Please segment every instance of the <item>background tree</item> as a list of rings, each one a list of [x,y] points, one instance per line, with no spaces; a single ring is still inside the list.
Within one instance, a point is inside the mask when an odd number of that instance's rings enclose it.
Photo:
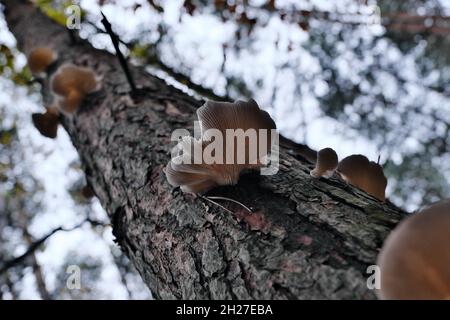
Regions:
[[[48,184],[58,187],[58,181],[54,176],[43,182],[42,177],[36,176],[36,166],[42,170],[46,162],[52,162],[51,167],[57,167],[65,152],[37,135],[30,121],[31,106],[24,102],[28,95],[40,102],[39,84],[33,81],[27,68],[21,67],[19,52],[14,47],[3,44],[0,51],[2,77],[0,83],[3,93],[0,102],[0,261],[0,294],[2,299],[20,299],[29,298],[54,299],[119,298],[149,298],[150,294],[131,265],[127,261],[124,256],[118,257],[118,249],[109,238],[104,236],[111,233],[106,217],[99,208],[96,200],[87,200],[81,193],[81,189],[86,183],[78,160],[73,161],[66,155],[66,167],[61,168],[68,188],[67,197],[59,198],[52,187],[49,191]],[[83,290],[67,290],[66,283],[68,275],[67,266],[78,262],[83,268]],[[77,247],[75,232],[82,234],[94,249],[95,253],[85,252],[86,246]],[[60,247],[64,248],[61,256],[49,259]],[[73,216],[64,213],[65,207],[73,212]],[[115,276],[105,276],[105,274],[117,273],[117,280],[113,282]],[[65,143],[60,131],[59,143]],[[117,294],[111,295],[111,286]],[[98,243],[104,243],[104,248]]]

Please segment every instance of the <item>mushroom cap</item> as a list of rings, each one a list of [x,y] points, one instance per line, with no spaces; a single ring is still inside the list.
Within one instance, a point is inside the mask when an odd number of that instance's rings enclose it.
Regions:
[[[407,218],[399,224],[387,238],[379,255],[377,263],[381,270],[381,288],[378,292],[380,299],[450,299],[450,199],[437,203]]]
[[[44,136],[52,139],[56,138],[59,120],[58,114],[56,114],[52,111],[48,111],[44,114],[40,113],[32,113],[32,121],[37,130]]]
[[[95,196],[95,192],[91,185],[90,184],[86,184],[81,190],[81,194],[82,194],[84,198],[89,199],[93,198]]]
[[[315,168],[309,173],[315,177],[321,177],[323,176],[328,178],[332,176],[338,165],[338,157],[335,151],[331,148],[325,148],[317,151],[317,159]]]
[[[356,155],[351,155],[346,157],[339,162],[337,170],[346,181],[350,181],[351,180],[359,183],[359,185],[364,186],[367,184],[366,177],[366,171],[369,166],[369,162],[368,158],[363,155],[359,154],[354,154]]]
[[[30,69],[33,74],[37,74],[46,71],[49,66],[57,59],[57,55],[51,48],[45,47],[37,47],[32,50],[28,56],[27,61],[28,59],[28,65]]]
[[[385,192],[387,185],[387,179],[384,173],[382,166],[370,160],[368,172],[369,174],[369,181],[372,183],[369,183],[366,192],[369,194],[382,201],[385,201]]]
[[[387,184],[387,180],[384,174],[383,169],[380,165],[372,161],[369,161],[365,156],[358,154],[352,155],[345,158],[339,163],[337,170],[338,172],[344,180],[353,185],[358,187],[379,200],[384,201],[385,199],[385,191]]]
[[[199,193],[205,192],[218,185],[232,185],[237,183],[242,170],[250,168],[258,168],[264,165],[264,159],[270,152],[272,146],[273,136],[271,130],[277,128],[267,112],[260,109],[253,99],[248,102],[240,101],[233,103],[208,101],[196,111],[201,124],[201,139],[196,139],[192,137],[184,137],[177,147],[183,154],[171,159],[165,169],[166,176],[169,183],[174,186],[180,186],[184,192]],[[248,129],[254,129],[255,140],[250,141],[245,134]],[[241,129],[232,136],[229,145],[227,138],[228,129]],[[266,129],[266,136],[258,134],[260,129]],[[265,149],[260,149],[261,143],[265,143]],[[195,156],[202,161],[195,163]],[[204,159],[210,155],[210,159]],[[253,148],[251,152],[249,147]],[[256,154],[251,153],[256,151]]]
[[[247,102],[239,100],[233,103],[225,102],[208,101],[196,111],[201,127],[201,136],[204,141],[209,141],[215,133],[220,132],[223,138],[223,163],[230,163],[225,160],[231,158],[234,164],[243,164],[239,170],[240,171],[245,168],[258,167],[262,167],[263,157],[267,156],[270,152],[274,138],[271,131],[272,129],[276,129],[276,125],[270,116],[266,111],[260,109],[255,100],[251,99]],[[236,130],[234,139],[231,138],[228,145],[227,135],[229,129]],[[245,137],[247,132],[249,138],[253,132],[256,139],[251,141]],[[241,156],[244,161],[238,161],[238,156]],[[239,145],[239,140],[246,142],[242,145]],[[261,129],[265,130],[266,136],[260,134],[264,133]],[[263,145],[265,146],[265,150],[259,148]],[[234,147],[230,144],[233,142]]]
[[[51,87],[53,92],[61,96],[67,96],[74,91],[76,91],[83,96],[94,91],[98,88],[98,80],[94,71],[88,68],[76,66],[72,64],[63,64],[57,71],[53,76],[51,80]]]
[[[50,81],[52,90],[57,97],[59,108],[68,113],[72,113],[76,111],[80,105],[86,94],[96,91],[99,87],[99,83],[96,74],[91,69],[77,66],[70,64],[63,64],[52,77]]]
[[[189,136],[184,138],[177,146],[182,154],[170,160],[165,169],[166,176],[169,183],[174,186],[180,186],[184,192],[197,193],[203,193],[214,187],[221,185],[232,185],[237,183],[240,175],[240,167],[230,164],[219,164],[213,163],[209,164],[204,161],[203,156],[205,148],[209,143]],[[196,158],[202,160],[196,163]]]
[[[81,104],[84,97],[84,95],[78,91],[74,89],[73,89],[64,97],[58,99],[60,107],[62,110],[68,113],[74,113],[78,108]]]

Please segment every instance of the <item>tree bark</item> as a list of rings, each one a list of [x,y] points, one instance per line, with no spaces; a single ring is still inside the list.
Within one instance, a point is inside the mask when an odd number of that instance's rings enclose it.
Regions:
[[[167,183],[163,170],[170,158],[172,130],[179,128],[192,129],[196,110],[203,102],[167,84],[162,80],[145,72],[143,68],[130,67],[139,91],[132,97],[128,84],[115,56],[94,48],[87,42],[69,34],[65,28],[51,21],[31,5],[15,0],[4,0],[7,22],[18,42],[19,48],[26,54],[34,47],[46,45],[56,49],[59,56],[57,64],[69,62],[90,67],[103,77],[102,90],[87,97],[79,111],[73,116],[62,116],[62,122],[80,156],[88,180],[111,220],[114,234],[123,251],[134,264],[156,299],[374,299],[376,294],[366,286],[366,267],[375,263],[378,250],[389,232],[406,213],[391,204],[378,201],[360,190],[346,184],[336,177],[329,179],[314,179],[308,174],[311,167],[291,150],[280,148],[280,171],[274,176],[243,175],[238,185],[213,189],[209,194],[229,197],[252,207],[255,212],[251,215],[231,203],[221,201],[234,215],[200,198],[184,194]],[[51,101],[47,77],[42,88],[46,102]]]

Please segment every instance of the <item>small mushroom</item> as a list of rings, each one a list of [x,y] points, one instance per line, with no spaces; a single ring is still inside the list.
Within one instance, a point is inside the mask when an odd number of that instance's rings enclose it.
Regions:
[[[316,165],[314,169],[310,173],[310,175],[317,178],[321,177],[330,178],[334,173],[338,165],[338,157],[335,151],[331,148],[324,148],[317,152],[317,156]]]
[[[378,164],[372,161],[370,161],[363,155],[358,154],[356,155],[352,155],[345,158],[339,163],[337,171],[345,181],[363,190],[374,197],[382,201],[385,201],[385,191],[387,184],[387,180],[384,174],[382,167]]]
[[[84,67],[80,67],[70,64],[65,64],[58,69],[51,79],[51,88],[54,94],[56,94],[59,107],[64,111],[71,114],[77,110],[85,96],[88,94],[98,90],[99,86],[99,79],[93,70]]]
[[[27,58],[28,62],[28,66],[33,74],[38,74],[46,71],[49,66],[57,59],[57,55],[51,48],[45,47],[38,47],[33,49],[30,53]]]
[[[185,137],[178,147],[182,154],[170,161],[166,167],[165,172],[169,183],[174,186],[180,186],[184,192],[199,193],[205,192],[218,185],[233,185],[238,182],[240,174],[243,170],[263,167],[270,152],[274,137],[271,130],[276,128],[275,124],[267,112],[261,110],[253,99],[247,102],[239,101],[233,103],[208,101],[196,111],[201,124],[201,138]],[[214,152],[214,161],[206,161],[202,157],[206,148],[218,147]],[[246,139],[246,133],[250,129],[254,129],[256,140]],[[230,140],[226,138],[230,129],[235,131]],[[259,135],[261,129],[266,129],[266,135]],[[221,138],[221,144],[217,144],[216,138]],[[196,157],[201,159],[200,163],[194,161]]]
[[[381,299],[450,299],[450,200],[446,200],[437,203],[407,218],[398,225],[387,238],[379,255],[377,263],[381,271],[381,288],[377,293]]]
[[[81,194],[82,194],[84,198],[89,199],[93,198],[95,196],[95,192],[92,187],[88,182],[81,190]]]
[[[59,112],[55,107],[49,106],[44,114],[40,113],[32,113],[32,121],[34,125],[40,133],[44,136],[52,139],[56,138],[59,120]]]

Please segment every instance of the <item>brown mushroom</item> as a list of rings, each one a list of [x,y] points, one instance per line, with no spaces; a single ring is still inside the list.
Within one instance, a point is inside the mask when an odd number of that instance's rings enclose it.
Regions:
[[[28,56],[27,61],[28,59],[28,65],[30,69],[33,74],[38,74],[46,71],[49,66],[57,59],[57,55],[51,48],[45,47],[37,47],[32,50]]]
[[[95,192],[92,187],[88,182],[81,190],[81,194],[82,194],[84,198],[89,199],[93,198],[95,196]]]
[[[381,299],[450,299],[450,199],[435,204],[418,213],[414,214],[402,221],[388,237],[384,244],[377,261],[381,271],[381,287],[378,294]]]
[[[382,167],[378,164],[372,161],[370,161],[363,155],[358,154],[356,155],[352,155],[345,158],[339,163],[337,171],[344,180],[353,185],[363,190],[374,197],[382,201],[385,201],[385,191],[387,184],[387,180],[384,174]]]
[[[98,90],[99,84],[99,80],[94,71],[88,68],[80,67],[70,64],[65,64],[58,69],[51,79],[51,88],[53,93],[57,95],[58,105],[64,112],[71,113],[76,111],[87,94]]]
[[[310,173],[310,175],[317,178],[321,177],[330,178],[334,173],[338,165],[338,157],[335,151],[331,148],[325,148],[317,151],[317,158],[315,167]]]
[[[219,185],[232,185],[237,183],[241,172],[246,169],[260,168],[267,164],[265,160],[270,152],[274,138],[271,130],[276,128],[275,124],[267,112],[261,110],[253,99],[247,102],[239,101],[233,103],[208,101],[196,111],[201,124],[201,138],[185,137],[178,146],[183,155],[176,157],[170,161],[165,170],[169,183],[174,186],[180,186],[184,192],[200,193]],[[204,161],[203,156],[205,152],[213,149],[214,161]],[[255,140],[246,139],[246,134],[252,131],[248,129],[253,129]],[[194,163],[195,153],[202,159],[201,163]],[[231,139],[226,138],[229,130],[234,130]],[[222,139],[220,144],[216,145],[217,134]],[[265,129],[266,135],[259,135],[261,129]],[[214,149],[215,145],[220,147]]]
[[[34,125],[41,134],[46,137],[54,139],[57,135],[57,131],[59,122],[59,112],[54,106],[49,106],[44,114],[40,113],[32,113],[32,121]]]

